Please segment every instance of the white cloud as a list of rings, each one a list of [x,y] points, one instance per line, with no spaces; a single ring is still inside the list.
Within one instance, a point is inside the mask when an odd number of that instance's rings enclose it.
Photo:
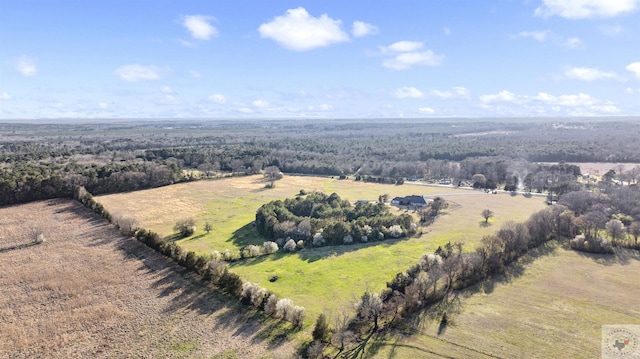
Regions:
[[[453,87],[453,90],[456,95],[463,97],[469,97],[470,92],[469,91],[469,90],[463,87]]]
[[[437,55],[430,50],[422,52],[410,52],[399,54],[394,57],[383,62],[383,66],[395,70],[405,70],[417,65],[422,66],[439,66],[442,62],[444,57],[441,55]]]
[[[573,79],[578,80],[589,82],[597,80],[606,79],[615,79],[619,76],[613,72],[606,72],[595,68],[577,67],[573,67],[568,69],[564,72],[564,76],[569,79]]]
[[[256,108],[265,108],[269,106],[269,102],[268,102],[264,100],[254,100],[252,103],[252,105]]]
[[[566,107],[587,107],[596,105],[599,101],[594,98],[588,94],[580,93],[576,95],[566,95],[554,96],[547,93],[542,92],[535,96],[530,99],[553,105],[556,105]]]
[[[103,109],[107,109],[109,107],[107,103],[103,102],[101,102],[97,104],[98,108]]]
[[[621,112],[612,101],[601,100],[584,93],[560,95],[556,96],[545,92],[541,92],[534,96],[517,95],[507,91],[501,91],[501,93],[481,96],[479,98],[481,102],[480,107],[495,112],[516,114],[518,113],[543,114],[547,113],[552,114],[564,114],[572,116],[582,116],[604,114],[613,114]]]
[[[225,96],[221,94],[213,94],[208,97],[208,99],[211,101],[218,104],[222,104],[226,103],[227,100]]]
[[[9,93],[2,91],[4,92],[0,92],[0,100],[10,100],[12,98],[9,94]]]
[[[634,11],[640,3],[640,0],[542,0],[542,5],[535,10],[535,15],[543,17],[558,16],[570,19],[597,18],[602,18],[613,17]]]
[[[401,87],[403,88],[399,88],[394,91],[394,95],[395,97],[400,99],[409,98],[420,98],[424,96],[424,95],[421,91],[414,87]]]
[[[454,87],[450,90],[443,91],[439,90],[431,90],[429,93],[434,96],[438,97],[442,99],[463,98],[468,98],[469,96],[469,90],[463,87]]]
[[[163,95],[160,100],[160,103],[166,105],[171,105],[176,104],[179,102],[176,96],[174,96],[174,91],[168,86],[163,86],[159,89]]]
[[[29,57],[23,56],[16,61],[15,65],[15,69],[24,76],[28,77],[32,77],[36,75],[38,70],[36,64],[35,60]]]
[[[380,50],[382,55],[392,56],[383,61],[383,66],[395,70],[406,70],[414,66],[439,66],[442,62],[445,56],[436,54],[430,50],[421,51],[424,46],[423,42],[411,41],[399,41],[385,47],[381,45]]]
[[[444,34],[446,35],[450,35],[452,32],[450,28],[449,27],[445,27],[442,29]]]
[[[635,62],[630,64],[625,67],[628,71],[633,72],[637,78],[640,78],[640,62]]]
[[[156,66],[144,66],[136,64],[130,65],[124,65],[120,67],[115,70],[115,74],[120,77],[121,80],[128,82],[134,82],[155,80],[159,80],[161,76],[162,69]]]
[[[243,107],[241,108],[239,108],[236,110],[242,113],[247,114],[253,113],[253,110],[251,108]]]
[[[485,104],[488,104],[498,102],[512,102],[516,100],[516,95],[508,91],[504,90],[496,94],[483,95],[479,97],[480,101]]]
[[[355,37],[361,37],[378,33],[379,29],[375,26],[361,21],[354,21],[352,27],[352,35]]]
[[[576,49],[582,47],[583,43],[581,39],[577,37],[570,37],[572,38],[568,38],[564,43],[564,46],[571,49]]]
[[[550,30],[538,30],[534,31],[522,31],[518,33],[518,36],[521,37],[527,38],[531,38],[539,42],[544,42],[549,36],[553,34]]]
[[[213,17],[204,15],[188,15],[182,17],[182,24],[190,33],[193,38],[200,40],[208,40],[218,35],[218,30],[213,26],[210,23],[211,20],[215,20]]]
[[[421,42],[415,41],[399,41],[394,43],[387,47],[382,47],[382,52],[385,53],[390,51],[393,52],[413,52],[421,49],[425,45]]]
[[[431,114],[435,113],[435,110],[433,108],[427,107],[420,107],[419,109],[418,107],[418,112],[419,112],[423,114]]]
[[[189,73],[193,78],[202,78],[202,74],[196,71],[192,70],[190,70]]]
[[[299,8],[287,10],[284,15],[275,17],[272,21],[263,24],[257,29],[263,38],[269,38],[275,41],[285,48],[296,51],[305,51],[321,47],[325,47],[335,43],[344,42],[349,40],[348,36],[341,28],[341,21],[332,19],[327,14],[323,14],[317,18],[310,15],[304,7],[297,7]]]

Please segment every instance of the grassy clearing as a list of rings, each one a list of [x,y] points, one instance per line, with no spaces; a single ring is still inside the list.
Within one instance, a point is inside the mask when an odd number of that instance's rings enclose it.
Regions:
[[[427,348],[434,356],[476,358],[498,357],[503,358],[594,358],[600,356],[601,326],[605,324],[640,324],[640,308],[637,302],[640,292],[636,279],[640,274],[640,253],[631,251],[623,251],[616,257],[583,254],[561,248],[556,244],[551,244],[541,250],[545,254],[524,266],[524,274],[505,281],[504,278],[486,282],[462,293],[458,314],[453,316],[453,325],[448,326],[442,335],[438,335],[438,322],[428,322],[419,334],[403,338],[397,336],[380,342],[370,357],[393,358],[420,357]]]
[[[260,316],[242,306],[234,299],[214,295],[178,266],[136,241],[120,236],[115,229],[74,201],[54,200],[0,208],[0,336],[0,358],[110,358],[143,357],[201,358],[233,351],[240,357],[290,358],[294,352],[291,344],[283,337],[276,338],[263,330],[265,322]],[[45,243],[24,247],[15,246],[26,241],[22,234],[37,226],[48,238]],[[266,320],[267,325],[286,329],[288,325]]]
[[[470,190],[408,184],[400,186],[375,184],[316,177],[288,176],[277,182],[275,189],[264,189],[265,183],[260,176],[236,178],[189,183],[130,193],[101,196],[97,199],[112,213],[127,213],[135,217],[142,226],[169,235],[177,219],[192,216],[197,220],[198,230],[193,236],[179,241],[186,249],[204,253],[214,250],[237,249],[248,244],[261,244],[265,240],[258,237],[251,224],[259,206],[272,200],[293,197],[302,189],[336,192],[343,198],[355,201],[359,199],[377,200],[379,195],[389,193],[390,197],[414,194],[430,196],[440,195],[454,204],[429,227],[422,236],[399,240],[332,247],[308,248],[293,254],[278,254],[234,263],[232,269],[243,278],[259,284],[283,297],[291,298],[295,303],[306,308],[309,322],[324,310],[334,311],[352,307],[352,303],[368,287],[375,290],[381,289],[398,272],[407,269],[423,255],[448,242],[464,242],[467,249],[472,250],[484,235],[492,233],[506,220],[523,221],[532,213],[546,206],[542,197],[528,198],[501,193],[496,195]],[[484,226],[480,212],[487,207],[496,213],[489,226]],[[215,229],[208,235],[201,230],[208,219]],[[268,279],[276,274],[281,278],[272,284]]]

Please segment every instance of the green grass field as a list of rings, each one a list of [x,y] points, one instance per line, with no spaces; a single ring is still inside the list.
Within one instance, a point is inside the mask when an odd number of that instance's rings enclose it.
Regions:
[[[101,196],[97,198],[113,214],[121,214],[134,217],[140,225],[166,236],[172,234],[172,228],[177,220],[189,217],[196,218],[198,229],[194,235],[178,242],[186,249],[204,253],[214,250],[237,249],[248,244],[261,244],[265,240],[257,236],[251,223],[259,206],[272,200],[293,197],[302,189],[338,193],[342,198],[354,201],[361,199],[376,200],[380,194],[389,194],[390,198],[403,195],[420,194],[427,196],[440,195],[453,204],[421,236],[389,241],[331,247],[307,248],[292,254],[281,253],[233,263],[232,270],[246,280],[256,283],[305,307],[308,320],[314,320],[323,309],[332,312],[351,307],[367,287],[376,290],[382,289],[396,273],[407,269],[423,255],[448,242],[463,242],[468,250],[473,249],[483,236],[495,232],[506,220],[523,221],[532,213],[545,207],[544,198],[538,197],[526,198],[522,195],[514,196],[504,193],[494,195],[472,190],[406,184],[401,186],[373,184],[319,177],[286,176],[272,189],[265,189],[261,175],[211,181],[200,181],[129,193]],[[487,207],[496,213],[489,226],[483,226],[480,212]],[[201,229],[208,220],[215,228],[208,235]],[[281,278],[272,284],[268,279],[276,274]]]

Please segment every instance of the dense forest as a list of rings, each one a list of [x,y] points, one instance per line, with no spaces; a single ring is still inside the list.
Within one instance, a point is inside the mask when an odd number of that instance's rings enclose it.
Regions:
[[[494,188],[500,185],[541,191],[566,184],[570,178],[579,175],[579,166],[569,170],[540,166],[537,162],[640,162],[640,153],[637,149],[637,135],[640,131],[640,120],[636,118],[621,119],[525,119],[359,120],[273,120],[215,121],[195,120],[76,123],[28,123],[16,122],[0,124],[0,204],[10,204],[55,197],[71,197],[76,186],[81,185],[94,194],[128,191],[159,186],[222,174],[231,175],[254,174],[269,166],[275,166],[285,173],[343,176],[369,181],[400,183],[406,179],[449,179],[456,182],[471,181],[476,173],[486,176],[482,187]],[[637,182],[640,170],[618,174],[620,180]]]

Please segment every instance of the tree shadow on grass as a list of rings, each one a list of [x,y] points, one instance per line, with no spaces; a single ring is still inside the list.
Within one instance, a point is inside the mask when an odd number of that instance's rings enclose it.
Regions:
[[[240,337],[244,339],[251,338],[251,343],[256,344],[265,343],[269,349],[274,349],[290,341],[299,330],[289,323],[269,318],[255,308],[243,305],[235,298],[231,297],[209,284],[201,281],[200,277],[148,248],[142,248],[142,252],[150,253],[138,253],[137,257],[142,260],[147,268],[159,277],[151,286],[159,290],[158,297],[169,297],[171,302],[162,310],[167,315],[187,309],[206,316],[215,315],[214,328],[223,330],[230,333],[235,337]]]
[[[267,239],[262,239],[258,234],[255,227],[255,223],[252,221],[235,230],[230,238],[225,241],[232,242],[237,248],[242,248],[248,245],[261,245]]]
[[[396,239],[389,239],[382,241],[376,242],[358,243],[346,245],[340,245],[316,247],[309,247],[293,252],[289,252],[279,251],[275,253],[256,257],[237,260],[231,263],[229,267],[240,266],[247,266],[256,265],[268,261],[276,261],[291,255],[297,255],[300,259],[309,263],[332,257],[339,257],[343,254],[374,246],[383,246],[388,247],[400,242],[410,239],[410,236]]]
[[[201,277],[189,271],[172,260],[142,243],[122,235],[104,219],[77,203],[70,201],[68,206],[59,212],[70,211],[86,219],[90,226],[103,227],[104,235],[100,231],[97,239],[95,232],[87,240],[87,246],[108,245],[123,255],[125,261],[135,261],[134,269],[142,282],[148,281],[151,295],[165,299],[156,303],[158,307],[157,311],[161,314],[162,320],[173,321],[184,316],[187,311],[192,311],[196,314],[201,315],[203,320],[210,316],[214,315],[213,327],[222,327],[235,336],[247,338],[247,344],[258,344],[263,343],[273,350],[288,342],[298,330],[289,324],[269,318],[254,308],[242,305],[238,300],[222,292],[210,284],[203,281]]]
[[[552,241],[531,249],[522,257],[506,266],[503,273],[489,276],[481,282],[473,285],[461,291],[463,297],[467,297],[477,293],[491,294],[497,285],[509,283],[515,278],[517,278],[525,274],[527,266],[533,263],[536,259],[554,254],[559,246],[558,242]]]
[[[492,224],[489,222],[483,220],[479,222],[479,226],[483,228],[486,228],[491,226]]]
[[[618,247],[614,249],[614,254],[601,254],[579,251],[567,248],[567,250],[573,251],[579,255],[584,258],[588,258],[599,264],[607,266],[616,265],[628,265],[632,261],[640,261],[640,251],[632,249],[622,248]]]

